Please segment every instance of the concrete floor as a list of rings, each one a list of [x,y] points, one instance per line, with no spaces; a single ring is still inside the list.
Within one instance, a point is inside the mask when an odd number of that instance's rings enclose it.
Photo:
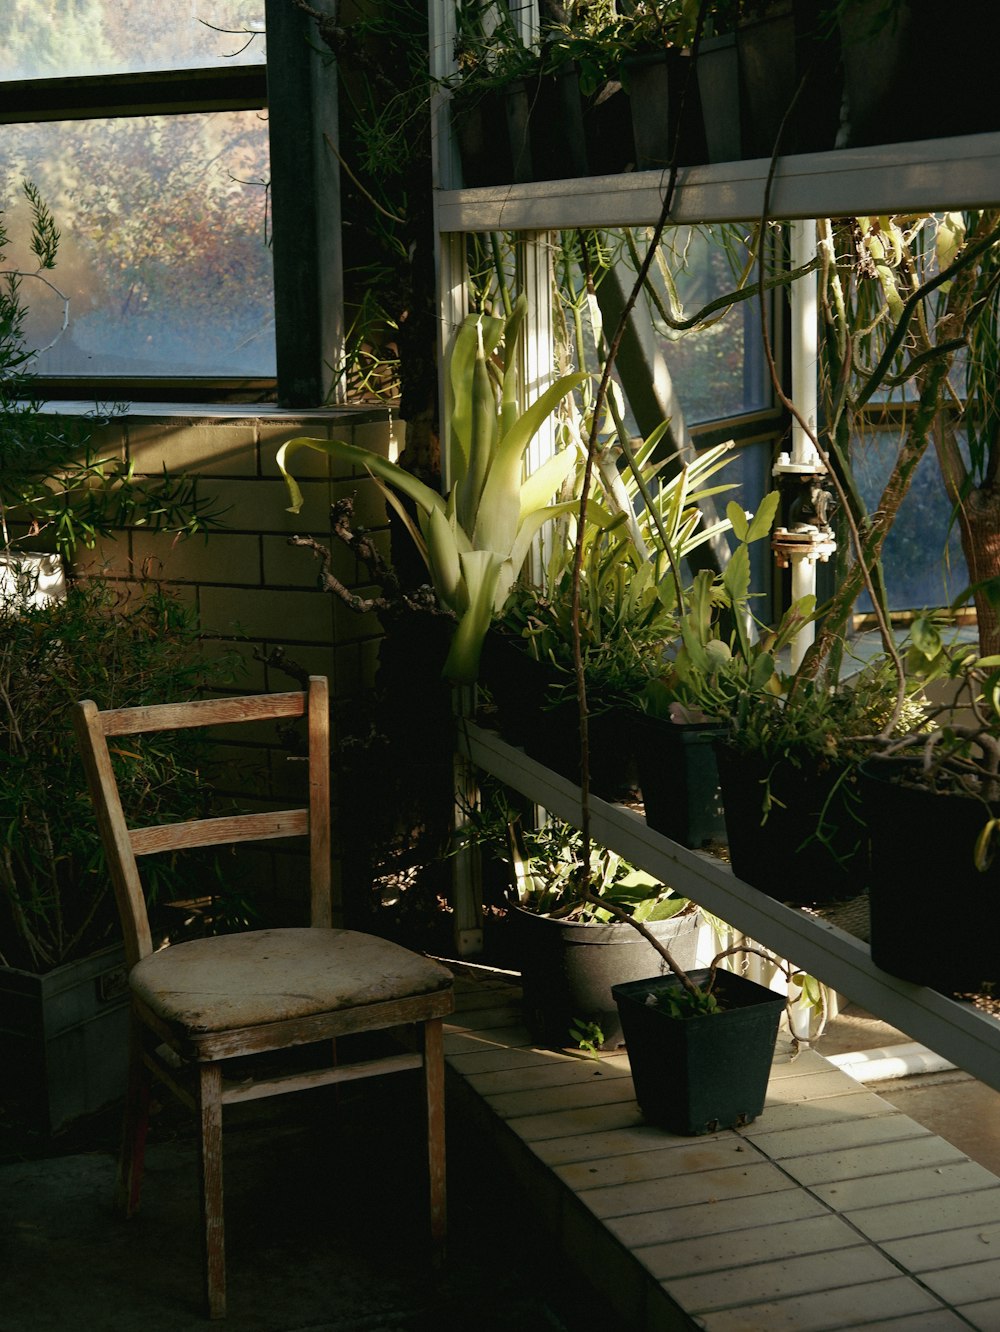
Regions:
[[[426,1257],[427,1223],[419,1080],[406,1074],[234,1108],[227,1117],[225,1172],[229,1311],[228,1332],[517,1332],[607,1332],[610,1325],[585,1293],[568,1286],[557,1262],[532,1232],[530,1213],[514,1213],[504,1181],[479,1171],[477,1143],[464,1140],[457,1115],[449,1126],[450,1236],[448,1260],[440,1273],[433,1272]],[[48,1144],[22,1125],[0,1120],[0,1330],[9,1332],[203,1332],[195,1141],[185,1119],[171,1103],[157,1114],[151,1133],[141,1211],[129,1223],[111,1212],[118,1113],[101,1116]]]
[[[882,1081],[867,1082],[866,1086],[913,1119],[967,1154],[973,1160],[1000,1177],[1000,1094],[958,1069]],[[829,1025],[824,1035],[814,1046],[817,1051],[826,1056],[906,1043],[911,1039],[853,1005],[848,1005]]]
[[[241,1107],[227,1118],[226,1183],[231,1332],[547,1332],[618,1332],[590,1291],[573,1287],[532,1226],[531,1211],[463,1128],[458,1115],[449,1122],[450,1257],[441,1274],[431,1272],[425,1254],[426,1213],[419,1085],[409,1074]],[[127,1224],[111,1211],[118,1126],[117,1108],[51,1141],[0,1112],[0,1332],[193,1332],[203,1328],[195,1142],[186,1116],[169,1101],[153,1120],[142,1211]],[[878,1094],[995,1173],[1000,1174],[1000,1096],[960,1072],[949,1072],[868,1085]],[[898,1043],[908,1038],[850,1007],[833,1022],[817,1047],[824,1054]]]

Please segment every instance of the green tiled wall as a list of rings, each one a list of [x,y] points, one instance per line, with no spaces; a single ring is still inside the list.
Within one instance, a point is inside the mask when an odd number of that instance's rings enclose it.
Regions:
[[[347,703],[372,680],[381,628],[374,613],[354,614],[317,585],[321,565],[310,551],[288,546],[289,535],[310,535],[333,550],[333,572],[348,588],[364,597],[371,594],[366,571],[342,545],[332,545],[329,510],[332,499],[354,495],[357,522],[371,531],[383,553],[388,549],[386,505],[372,481],[312,450],[302,450],[293,460],[306,500],[300,515],[287,513],[287,494],[274,458],[279,445],[292,437],[338,438],[396,453],[403,444],[403,427],[384,413],[367,409],[338,409],[298,418],[123,417],[100,429],[102,450],[129,458],[138,474],[159,475],[163,468],[198,478],[198,492],[226,508],[221,529],[183,540],[137,528],[122,531],[76,561],[77,572],[127,581],[150,577],[177,588],[196,605],[202,630],[237,650],[248,666],[237,688],[245,693],[296,688],[295,680],[268,662],[277,649],[308,672],[328,675],[335,701]],[[298,903],[304,881],[302,858],[265,847],[254,859],[263,881],[277,897]],[[277,770],[283,757],[275,752],[272,765]]]

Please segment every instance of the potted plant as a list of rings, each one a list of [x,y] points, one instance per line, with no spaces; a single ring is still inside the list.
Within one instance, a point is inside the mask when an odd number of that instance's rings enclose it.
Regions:
[[[468,188],[532,180],[533,168],[528,125],[530,106],[527,80],[538,71],[538,55],[523,43],[507,4],[494,6],[495,23],[487,30],[480,7],[474,3],[459,5],[456,12],[458,27],[455,46],[457,72],[450,90],[451,121],[462,165],[463,183]]]
[[[767,679],[774,666],[770,656],[762,666],[756,665],[765,645],[750,638],[748,615],[750,591],[750,544],[767,537],[777,505],[776,493],[765,498],[751,522],[737,503],[728,505],[727,525],[741,538],[721,576],[702,569],[681,595],[677,632],[656,673],[632,699],[632,722],[648,823],[683,845],[698,846],[721,839],[724,832],[714,742],[727,729],[730,699],[716,691],[736,689],[742,681],[757,681],[757,672]],[[781,634],[784,642],[798,620],[790,617]],[[725,615],[733,630],[725,638]]]
[[[629,96],[637,170],[663,170],[676,159],[678,167],[708,160],[698,83],[690,48],[696,29],[686,22],[682,3],[638,3],[621,20],[620,42],[621,56],[621,80]]]
[[[518,406],[517,344],[527,304],[522,294],[507,320],[481,313],[468,315],[458,332],[449,359],[448,378],[450,410],[449,455],[445,472],[451,483],[447,498],[381,455],[349,442],[298,437],[281,445],[276,458],[288,488],[291,513],[300,511],[304,498],[289,468],[293,455],[305,446],[372,474],[406,524],[429,571],[440,604],[455,616],[456,628],[444,666],[444,676],[458,684],[472,684],[477,677],[482,644],[494,614],[504,604],[538,531],[572,506],[550,502],[576,463],[572,446],[562,447],[525,479],[521,478],[525,451],[544,421],[587,375],[579,373],[560,376],[522,413]],[[417,507],[416,523],[397,498],[397,493]]]
[[[619,448],[607,444],[598,457],[596,496],[588,499],[580,574],[580,615],[585,681],[593,717],[591,779],[595,793],[611,798],[636,782],[631,709],[647,683],[662,670],[664,653],[677,634],[676,576],[668,551],[681,560],[728,527],[728,520],[704,527],[699,504],[728,487],[711,484],[731,456],[728,442],[710,449],[668,482],[659,479],[668,459],[656,457],[666,422],[634,450],[631,467],[622,467]],[[573,659],[573,577],[576,525],[565,520],[553,533],[540,586],[517,584],[490,632],[483,682],[499,703],[501,725],[520,718],[520,731],[508,731],[508,738],[576,782],[579,778],[579,739]],[[517,653],[529,656],[533,674],[526,689],[518,675],[515,694],[512,669]]]
[[[866,883],[866,825],[857,791],[856,762],[863,752],[862,741],[876,736],[895,708],[897,679],[888,660],[881,655],[833,685],[781,669],[782,654],[814,613],[813,597],[792,604],[774,631],[752,622],[750,545],[769,534],[779,498],[773,491],[750,520],[734,503],[727,510],[739,543],[720,578],[701,570],[688,590],[676,653],[663,677],[648,688],[648,703],[713,746],[723,801],[727,847],[736,876],[783,901],[806,904],[860,895]],[[908,720],[920,706],[914,702],[902,713]]]
[[[86,784],[70,717],[72,705],[86,695],[107,707],[190,697],[200,681],[230,679],[233,663],[224,657],[213,665],[204,655],[188,609],[175,597],[154,587],[131,599],[103,582],[72,583],[65,599],[37,606],[0,609],[0,818],[4,831],[0,862],[0,1028],[5,1066],[22,1071],[7,1090],[26,1099],[55,1132],[72,1118],[99,1108],[123,1092],[126,1063],[127,995],[117,911],[89,809]],[[201,750],[168,736],[144,746],[127,788],[131,804],[152,816],[162,812],[182,818],[202,811],[205,798]],[[159,857],[155,869],[161,923],[178,868]],[[162,780],[168,772],[178,791],[165,797]]]
[[[839,126],[842,85],[838,29],[831,4],[820,0],[742,0],[735,30],[743,111],[743,156],[770,158],[777,148],[782,155],[832,149]]]
[[[1000,657],[982,657],[972,645],[945,645],[938,620],[931,616],[918,618],[913,630],[909,664],[926,682],[947,681],[945,701],[927,711],[918,724],[886,740],[861,768],[861,786],[870,829],[870,944],[873,961],[896,976],[950,993],[992,991],[1000,980],[996,944],[1000,915],[995,854],[1000,821]],[[943,906],[954,919],[958,932],[952,941],[938,927]]]
[[[577,1045],[593,1053],[608,1052],[625,1041],[638,1102],[648,1122],[682,1134],[701,1134],[751,1122],[762,1110],[785,996],[719,967],[727,956],[760,952],[771,967],[784,973],[791,989],[793,969],[753,945],[739,944],[717,955],[709,968],[697,968],[702,914],[692,904],[606,849],[590,847],[590,865],[583,871],[580,833],[555,820],[530,833],[522,833],[518,822],[507,819],[507,859],[515,895],[514,912],[527,1023],[536,1040],[562,1047]]]
[[[714,966],[685,975],[678,972],[615,985],[612,990],[620,1015],[637,1100],[646,1120],[680,1135],[699,1135],[749,1123],[763,1111],[784,997],[742,976]]]
[[[588,876],[582,874],[580,832],[551,817],[536,828],[524,829],[521,819],[505,810],[493,827],[481,824],[478,834],[507,865],[513,948],[521,976],[526,1022],[536,1041],[561,1047],[579,1044],[581,1037],[594,1049],[613,1050],[622,1039],[611,985],[647,975],[660,961],[647,939],[620,921],[620,912],[642,923],[654,938],[667,942],[686,967],[695,966],[703,917],[694,905],[606,848],[591,848]]]
[[[629,169],[634,160],[631,111],[620,75],[621,60],[634,19],[603,7],[572,7],[555,18],[544,16],[538,46],[526,46],[506,4],[492,8],[494,21],[488,29],[477,6],[459,6],[456,48],[457,73],[451,88],[451,114],[466,187],[603,174]]]

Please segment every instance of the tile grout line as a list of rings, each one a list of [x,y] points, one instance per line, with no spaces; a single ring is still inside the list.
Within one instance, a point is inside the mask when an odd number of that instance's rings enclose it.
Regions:
[[[464,1081],[489,1111],[490,1115],[511,1132],[523,1148],[527,1150],[536,1167],[548,1171],[558,1183],[562,1194],[585,1209],[592,1222],[602,1227],[611,1243],[615,1245],[623,1255],[630,1257],[652,1282],[663,1291],[665,1296],[677,1304],[670,1291],[670,1278],[664,1280],[656,1277],[642,1256],[643,1250],[654,1250],[655,1244],[631,1244],[618,1238],[606,1223],[615,1219],[613,1215],[606,1217],[598,1215],[588,1203],[586,1195],[599,1193],[602,1188],[622,1187],[630,1182],[655,1182],[655,1176],[649,1181],[625,1181],[621,1184],[596,1184],[590,1188],[576,1186],[562,1177],[557,1167],[549,1164],[539,1153],[538,1148],[543,1144],[576,1137],[584,1138],[590,1135],[613,1134],[621,1129],[626,1132],[629,1126],[585,1128],[576,1133],[560,1134],[550,1137],[525,1138],[516,1122],[527,1118],[543,1120],[549,1115],[572,1113],[572,1108],[563,1107],[539,1112],[535,1115],[505,1117],[494,1108],[493,1101],[500,1097],[512,1095],[511,1091],[484,1093],[477,1090],[468,1078],[456,1068],[452,1071]],[[806,1160],[814,1156],[822,1156],[827,1151],[848,1151],[849,1148],[820,1148],[813,1152],[803,1152],[791,1157],[770,1154],[764,1143],[738,1129],[722,1130],[752,1149],[756,1163],[771,1165],[788,1183],[792,1189],[807,1197],[818,1210],[817,1217],[832,1217],[844,1223],[847,1229],[856,1239],[858,1243],[845,1245],[839,1252],[856,1252],[864,1249],[884,1259],[900,1276],[905,1278],[931,1300],[935,1308],[949,1312],[965,1326],[971,1328],[976,1326],[942,1296],[937,1293],[919,1276],[883,1248],[883,1242],[865,1233],[852,1217],[821,1196],[815,1189],[838,1181],[823,1181],[811,1186],[797,1179],[783,1162]],[[861,1116],[856,1123],[891,1117],[899,1121],[898,1127],[902,1130],[904,1121],[919,1131],[906,1133],[866,1145],[878,1148],[935,1137],[886,1101],[886,1114],[873,1112]],[[785,1083],[800,1077],[825,1075],[826,1070],[812,1070],[805,1068],[793,1073],[786,1068],[779,1077]],[[506,1037],[519,1024],[508,1022],[492,1028],[472,1029],[477,1037],[482,1035],[489,1041],[488,1032],[503,1032]],[[563,1091],[570,1097],[577,1086],[588,1085],[582,1079],[579,1084],[572,1078],[566,1083],[557,1083],[552,1086]],[[515,1080],[518,1073],[546,1066],[539,1064],[530,1066],[514,1065],[509,1070],[499,1069],[495,1072],[510,1072]],[[926,1165],[894,1169],[893,1174],[905,1175],[930,1168]],[[612,1160],[644,1155],[647,1149],[637,1148],[634,1152],[614,1153]],[[494,1049],[532,1050],[536,1048],[532,1044],[515,1046],[501,1045],[494,1040]],[[550,1089],[544,1084],[539,1087],[531,1086],[513,1089],[513,1094],[523,1091],[536,1093]],[[579,1158],[559,1162],[559,1166],[579,1165],[590,1158],[583,1153]],[[945,1163],[958,1165],[975,1164],[965,1153],[960,1153],[957,1160]],[[810,1098],[809,1103],[830,1099],[844,1093],[831,1092],[824,1096]],[[805,1292],[777,1297],[774,1302],[779,1303],[801,1297]],[[697,1311],[685,1310],[692,1319],[700,1314],[719,1313],[719,1309]],[[748,1268],[767,1266],[768,1259],[762,1259],[745,1264]],[[608,1103],[598,1102],[593,1106],[581,1107],[585,1110],[609,1108]],[[952,1194],[940,1195],[944,1198],[967,1196],[967,1190],[960,1190]],[[877,1173],[857,1176],[858,1181],[878,1178]],[[788,1255],[787,1257],[815,1257],[820,1250],[811,1253]],[[874,1207],[854,1208],[868,1212],[879,1210],[879,1204]],[[466,1034],[471,1030],[463,1025],[455,1034]],[[861,1083],[856,1085],[858,1094],[865,1094],[866,1090]],[[725,1305],[725,1310],[739,1309],[744,1305]],[[709,1275],[726,1269],[710,1269],[701,1275]],[[967,1262],[950,1263],[949,1267],[967,1266]],[[795,1128],[787,1130],[776,1129],[774,1133],[797,1132]],[[825,1293],[827,1288],[818,1291],[809,1291],[808,1295]],[[829,1072],[840,1073],[835,1065],[830,1065]],[[841,1323],[837,1325],[846,1332],[850,1325]],[[887,1207],[898,1206],[899,1202],[882,1204]],[[965,1226],[952,1226],[951,1230],[964,1230]],[[455,1014],[457,1019],[462,1019],[461,1010]],[[687,1205],[700,1208],[703,1204],[697,1203]],[[738,1228],[734,1228],[723,1233],[735,1233]],[[683,1149],[684,1143],[678,1142],[677,1149]],[[488,1011],[489,1005],[484,1005],[480,1011]],[[905,1320],[900,1320],[900,1329],[905,1326]],[[756,1136],[765,1138],[770,1135],[763,1133]],[[774,1108],[790,1102],[779,1102]],[[829,1287],[835,1291],[843,1286]],[[907,1237],[892,1236],[893,1240]],[[844,1074],[845,1079],[850,1081],[849,1075]],[[780,1225],[780,1221],[767,1224]],[[710,1169],[702,1173],[712,1174]],[[728,1168],[720,1165],[719,1170]],[[633,1213],[622,1213],[627,1216]]]

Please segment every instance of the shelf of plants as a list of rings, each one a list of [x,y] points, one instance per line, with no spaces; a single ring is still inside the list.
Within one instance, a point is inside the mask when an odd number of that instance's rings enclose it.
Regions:
[[[1000,194],[1000,133],[989,133],[782,157],[776,163],[768,207],[769,216],[784,218],[932,211],[946,203],[951,209],[994,204]],[[641,171],[608,176],[546,181],[437,192],[437,224],[440,232],[537,231],[576,227],[607,227],[655,224],[660,215],[668,177],[664,171]],[[674,224],[745,220],[760,217],[770,164],[766,158],[681,168],[670,216]]]
[[[867,944],[801,908],[788,906],[736,878],[727,864],[706,853],[689,850],[650,828],[641,815],[623,806],[590,797],[591,836],[749,936],[992,1087],[1000,1091],[1000,1021],[970,1005],[892,976],[873,965]],[[581,815],[581,789],[505,742],[495,733],[465,721],[459,750],[470,762],[558,817],[579,826]]]

